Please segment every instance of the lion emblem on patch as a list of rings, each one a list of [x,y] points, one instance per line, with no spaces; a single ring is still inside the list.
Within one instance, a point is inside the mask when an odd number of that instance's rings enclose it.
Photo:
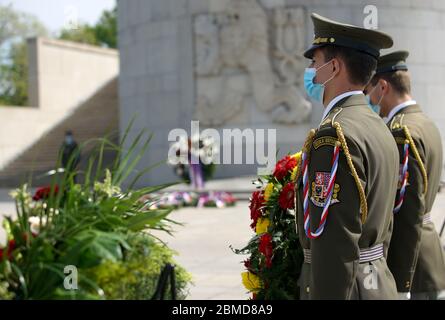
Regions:
[[[312,182],[311,199],[312,203],[316,206],[320,207],[324,207],[326,201],[328,196],[328,187],[331,176],[330,172],[315,172],[315,181]],[[333,193],[330,205],[337,203],[339,203],[338,196],[340,189],[340,185],[335,182],[333,189]]]

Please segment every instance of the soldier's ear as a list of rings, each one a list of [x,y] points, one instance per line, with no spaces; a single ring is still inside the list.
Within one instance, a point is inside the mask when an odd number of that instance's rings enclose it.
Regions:
[[[335,57],[335,58],[332,59],[333,63],[331,64],[333,65],[332,70],[334,76],[338,74],[343,67],[344,69],[344,63],[339,59]]]
[[[382,79],[379,79],[378,85],[383,93],[387,93],[387,92],[389,88],[389,84],[386,80]]]

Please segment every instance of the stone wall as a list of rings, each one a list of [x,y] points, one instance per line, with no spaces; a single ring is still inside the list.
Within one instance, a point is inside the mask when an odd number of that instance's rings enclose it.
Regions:
[[[28,41],[29,71],[29,104],[47,110],[52,110],[56,112],[62,111],[66,112],[80,104],[96,92],[101,87],[117,76],[119,72],[119,56],[117,50],[71,42],[41,38],[33,38]]]
[[[0,169],[4,168],[7,164],[18,156],[52,128],[68,116],[80,105],[108,83],[117,77],[119,70],[119,55],[116,50],[97,47],[65,41],[36,38],[28,40],[29,82],[29,107],[0,106]]]
[[[16,107],[10,106],[6,107],[2,106],[0,109],[0,170],[4,167],[12,160],[29,146],[48,130],[49,125],[56,123],[60,117],[57,113],[46,112],[34,107]]]

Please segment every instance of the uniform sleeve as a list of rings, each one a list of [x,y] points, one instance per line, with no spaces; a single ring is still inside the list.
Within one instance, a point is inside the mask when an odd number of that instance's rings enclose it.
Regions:
[[[346,160],[345,154],[341,151],[339,157],[339,161],[335,183],[333,199],[329,208],[329,212],[324,230],[320,237],[311,240],[312,258],[312,287],[311,298],[316,299],[349,299],[352,291],[358,268],[359,256],[359,247],[358,243],[362,230],[360,211],[360,199],[356,184]],[[334,149],[332,143],[322,143],[337,138],[336,131],[332,128],[320,130],[312,145],[310,164],[310,203],[311,230],[315,232],[318,226],[323,209],[324,199],[324,186],[332,168],[331,162]],[[362,153],[354,142],[346,137],[351,157],[364,189],[365,187],[365,176]]]
[[[406,292],[410,291],[419,253],[423,218],[425,210],[424,183],[419,164],[415,158],[413,150],[409,148],[408,173],[408,182],[403,204],[399,212],[394,214],[394,224],[392,236],[388,253],[388,265],[395,278],[398,292]],[[416,147],[423,162],[425,159],[423,146],[417,141],[415,141]],[[403,160],[403,154],[404,144],[398,144],[400,156],[400,164]],[[399,198],[399,189],[396,196],[396,203]]]
[[[297,191],[295,195],[296,197],[296,201],[295,205],[297,221],[297,231],[300,243],[303,249],[304,248],[309,248],[310,246],[310,242],[308,238],[306,236],[304,232],[304,219],[303,200],[302,202],[303,196],[303,189],[302,180],[301,178],[296,182],[298,186],[298,187]]]

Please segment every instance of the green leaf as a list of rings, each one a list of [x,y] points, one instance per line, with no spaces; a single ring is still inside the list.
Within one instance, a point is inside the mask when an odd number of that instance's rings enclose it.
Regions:
[[[154,227],[172,211],[172,209],[162,209],[158,210],[150,210],[127,219],[127,228],[133,231],[138,231],[143,230],[149,227]]]

